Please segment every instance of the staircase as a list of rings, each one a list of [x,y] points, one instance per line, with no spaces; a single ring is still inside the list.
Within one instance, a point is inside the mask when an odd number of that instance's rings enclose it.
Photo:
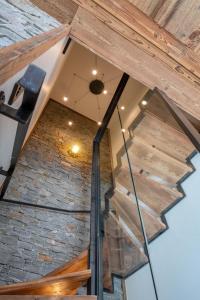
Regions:
[[[58,299],[62,300],[66,299],[73,300],[84,299],[93,300],[97,298],[94,296],[72,296],[77,294],[77,291],[81,286],[86,285],[88,280],[91,276],[91,272],[88,268],[88,251],[84,251],[81,255],[75,258],[66,264],[56,269],[42,278],[37,280],[26,282],[8,285],[0,286],[0,295],[14,295],[16,296],[11,296],[7,297],[3,296],[0,296],[0,299],[25,299],[29,300],[38,299],[50,299],[49,297],[45,298],[45,296],[51,296],[51,299]],[[18,296],[15,295],[26,295],[27,296]],[[34,296],[39,295],[39,298]],[[55,298],[52,296],[56,296]]]
[[[195,152],[195,148],[177,124],[169,112],[166,106],[154,96],[149,102],[145,110],[143,109],[136,121],[129,128],[131,136],[127,142],[128,153],[138,199],[148,242],[152,242],[156,238],[165,231],[168,227],[164,214],[181,200],[184,196],[184,192],[181,188],[180,183],[191,174],[194,170],[188,160]],[[136,196],[133,188],[127,156],[123,147],[118,154],[118,165],[115,171],[114,179],[115,185],[112,195],[109,200],[110,209],[106,216],[104,228],[105,232],[104,249],[105,247],[110,258],[103,264],[107,266],[107,270],[112,274],[125,278],[143,266],[148,262],[147,256],[144,249],[144,240],[136,202]],[[108,281],[106,288],[112,290],[112,279],[108,285]]]

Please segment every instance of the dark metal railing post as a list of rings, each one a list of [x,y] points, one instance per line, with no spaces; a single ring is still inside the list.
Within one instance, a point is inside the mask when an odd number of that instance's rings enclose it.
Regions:
[[[93,152],[92,169],[91,192],[91,209],[90,232],[90,268],[92,272],[88,294],[97,295],[99,300],[103,300],[103,246],[102,227],[101,229],[102,223],[101,198],[100,191],[100,143],[115,109],[124,89],[129,78],[129,75],[123,74],[113,97],[104,117],[102,122],[102,126],[98,130],[93,142]]]
[[[10,167],[7,171],[0,169],[0,173],[6,177],[1,188],[0,195],[0,200],[4,197],[9,183],[15,168],[17,161],[27,133],[32,116],[43,82],[46,75],[46,72],[34,65],[30,65],[26,71],[23,77],[19,80],[18,84],[24,89],[24,93],[22,103],[18,110],[12,107],[7,105],[0,101],[0,114],[2,114],[9,118],[14,120],[18,122],[12,153]]]

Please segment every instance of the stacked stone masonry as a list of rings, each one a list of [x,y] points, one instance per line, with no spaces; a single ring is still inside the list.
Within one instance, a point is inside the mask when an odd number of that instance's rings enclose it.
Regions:
[[[51,99],[23,150],[20,157],[8,189],[4,198],[60,208],[76,210],[90,210],[91,176],[92,148],[92,142],[98,128],[96,123],[55,102]],[[6,203],[0,203],[0,284],[7,284],[39,278],[78,255],[89,246],[90,218],[89,214],[70,214]],[[101,147],[101,168],[102,196],[111,186],[111,168],[108,132],[104,137]],[[115,278],[115,294],[105,294],[105,299],[122,299],[121,290],[121,282]],[[80,152],[76,158],[69,151],[74,144],[79,144]],[[73,121],[73,126],[68,125],[69,120]]]

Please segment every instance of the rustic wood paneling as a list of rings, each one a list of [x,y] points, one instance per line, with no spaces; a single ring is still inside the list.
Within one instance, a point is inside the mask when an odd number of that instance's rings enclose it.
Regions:
[[[156,16],[158,12],[163,5],[166,0],[128,0],[129,2],[133,4],[142,11],[146,14],[152,17]]]
[[[200,120],[200,108],[199,79],[190,72],[190,74],[181,66],[174,61],[170,59],[168,55],[163,56],[163,52],[149,43],[143,38],[129,27],[125,25],[95,4],[91,9],[95,12],[96,17],[85,9],[80,7],[72,24],[71,37],[80,43],[96,52],[99,55],[124,71],[128,73],[134,78],[149,87],[152,88],[156,86],[163,90],[184,110],[193,115]],[[190,99],[190,106],[188,106],[188,99]]]
[[[196,52],[200,53],[200,25],[199,21],[200,17],[200,0],[166,0],[164,4],[158,12],[155,17],[155,21],[159,23],[163,27],[175,36],[179,40],[185,44]]]
[[[200,53],[200,26],[199,22],[200,14],[200,0],[154,0],[127,0],[131,3],[138,7],[142,11],[146,14],[152,17],[159,25],[163,27],[172,34],[179,40],[195,51],[195,52]]]
[[[32,3],[37,6],[48,14],[56,19],[61,23],[66,24],[71,24],[73,18],[76,12],[78,7],[73,1],[69,0],[47,0],[49,1],[41,0],[31,0]]]
[[[147,16],[134,6],[125,0],[121,0],[116,4],[115,0],[94,0],[94,2],[98,4],[104,8],[143,37],[163,51],[184,67],[193,72],[200,77],[200,57],[197,55],[183,44],[177,40],[171,35],[166,31],[159,26],[154,22]]]
[[[69,31],[69,26],[65,25],[61,25],[61,26],[48,32],[42,34],[7,47],[0,49],[0,84],[4,83],[7,80],[12,76],[29,64],[46,51],[53,46],[60,40],[68,35]]]

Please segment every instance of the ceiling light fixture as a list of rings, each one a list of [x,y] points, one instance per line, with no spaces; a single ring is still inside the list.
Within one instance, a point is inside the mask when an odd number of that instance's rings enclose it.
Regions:
[[[96,123],[100,126],[103,124],[101,123],[103,122],[99,121]]]
[[[92,70],[92,75],[95,75],[93,76],[97,75],[98,71],[95,69]]]
[[[103,93],[105,95],[109,92],[106,90],[104,90]]]
[[[68,121],[68,125],[71,126],[73,125],[73,122],[72,121]]]
[[[66,103],[68,101],[68,97],[66,96],[64,96],[63,99]]]
[[[121,130],[124,134],[126,130],[123,128]]]
[[[125,110],[125,106],[121,106],[121,110]]]
[[[142,100],[142,102],[141,102],[143,106],[146,106],[148,104],[146,100]]]

